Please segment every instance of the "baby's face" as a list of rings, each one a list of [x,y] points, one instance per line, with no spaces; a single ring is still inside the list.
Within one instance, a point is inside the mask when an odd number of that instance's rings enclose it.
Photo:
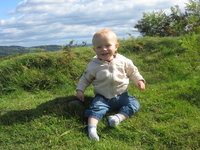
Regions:
[[[116,37],[115,38],[112,34],[109,34],[105,35],[100,35],[96,37],[93,43],[94,47],[94,51],[95,51],[98,58],[104,61],[111,61],[113,58],[113,56],[117,50],[118,46],[117,40]]]

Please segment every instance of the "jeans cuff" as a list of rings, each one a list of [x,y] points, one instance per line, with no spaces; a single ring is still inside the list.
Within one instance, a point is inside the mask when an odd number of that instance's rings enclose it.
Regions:
[[[123,115],[127,118],[132,117],[127,114],[128,113],[123,112],[119,112],[118,114],[122,114]]]
[[[94,118],[98,120],[99,122],[101,120],[103,116],[98,114],[85,114],[85,117],[90,118]]]

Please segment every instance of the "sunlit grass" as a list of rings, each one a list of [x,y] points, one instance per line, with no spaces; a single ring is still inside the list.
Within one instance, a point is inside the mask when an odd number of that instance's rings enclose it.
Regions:
[[[87,63],[94,54],[91,48],[76,48],[73,52],[73,60],[67,61],[62,51],[50,53],[30,54],[21,55],[12,59],[3,59],[0,64],[1,81],[0,88],[1,93],[0,98],[0,149],[4,150],[41,149],[47,150],[52,149],[79,149],[92,150],[96,149],[107,150],[119,150],[124,149],[128,150],[159,149],[198,149],[200,140],[199,133],[199,126],[200,122],[199,113],[199,93],[200,89],[199,82],[199,75],[200,71],[197,53],[190,53],[175,47],[169,46],[172,50],[167,50],[166,47],[169,42],[173,44],[173,40],[167,39],[169,41],[159,41],[155,38],[150,43],[148,39],[144,39],[143,43],[138,42],[143,47],[142,51],[134,52],[129,45],[130,49],[126,51],[122,49],[120,51],[132,60],[136,64],[146,80],[146,90],[141,92],[131,83],[129,87],[129,93],[135,96],[140,101],[141,107],[140,111],[130,118],[122,122],[119,127],[113,128],[109,127],[106,117],[99,123],[98,129],[98,133],[100,137],[100,142],[91,141],[87,136],[87,129],[85,121],[83,117],[83,107],[70,107],[69,103],[75,99],[75,90],[76,84]],[[86,101],[83,106],[87,108],[93,95],[94,96],[91,85],[85,93],[86,97]],[[125,46],[129,41],[123,41]],[[42,81],[46,81],[42,83],[35,81]],[[150,49],[147,51],[148,44]],[[165,47],[159,50],[160,47]]]

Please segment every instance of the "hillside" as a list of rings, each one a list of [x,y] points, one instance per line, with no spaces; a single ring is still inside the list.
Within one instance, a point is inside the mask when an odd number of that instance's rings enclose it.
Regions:
[[[0,57],[2,56],[6,56],[15,54],[28,53],[32,53],[44,51],[57,51],[61,49],[61,46],[57,45],[42,45],[40,46],[29,47],[15,46],[0,46]]]
[[[183,43],[180,38],[157,38],[147,37],[120,41],[120,47],[118,51],[122,54],[133,60],[146,80],[147,84],[147,89],[143,92],[138,91],[133,84],[130,85],[129,92],[137,97],[141,104],[141,110],[134,116],[126,120],[116,128],[110,128],[105,117],[100,123],[98,130],[101,139],[100,142],[95,142],[88,139],[85,125],[82,117],[83,107],[71,107],[69,104],[77,98],[74,97],[76,85],[87,64],[94,55],[94,53],[91,47],[77,47],[66,53],[62,51],[51,52],[31,53],[15,56],[11,56],[0,59],[0,149],[7,150],[14,149],[18,150],[25,149],[84,149],[91,150],[95,149],[116,150],[127,149],[125,150],[142,149],[200,149],[199,127],[200,121],[199,115],[200,101],[200,82],[199,73],[200,75],[199,49],[191,49],[186,47]],[[93,95],[94,96],[90,85],[86,92],[86,100],[83,106],[87,108]]]

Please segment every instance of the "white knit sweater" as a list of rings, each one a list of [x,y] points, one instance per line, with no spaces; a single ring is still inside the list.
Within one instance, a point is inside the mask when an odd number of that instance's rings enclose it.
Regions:
[[[87,87],[92,83],[94,87],[94,93],[102,95],[107,98],[110,99],[127,91],[129,82],[129,79],[135,83],[137,85],[138,81],[143,80],[144,82],[144,79],[139,72],[137,68],[130,59],[127,58],[119,54],[116,54],[116,55],[112,61],[110,62],[103,61],[99,59],[95,56],[90,62],[87,66],[87,68],[84,73],[80,79],[76,90],[80,90],[84,92]]]

